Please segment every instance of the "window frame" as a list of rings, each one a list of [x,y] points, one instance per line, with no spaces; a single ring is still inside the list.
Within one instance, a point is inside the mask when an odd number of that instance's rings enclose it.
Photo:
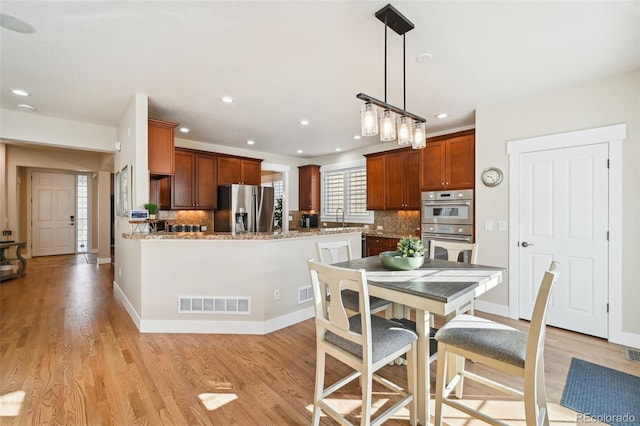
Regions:
[[[325,212],[324,206],[325,194],[326,193],[325,186],[327,173],[333,173],[340,172],[345,173],[354,170],[362,169],[365,173],[364,179],[365,181],[365,193],[366,191],[366,159],[357,160],[331,164],[321,166],[320,170],[321,176],[321,202],[320,221],[323,222],[342,224],[342,216],[339,212],[338,214]],[[367,215],[357,216],[345,214],[343,222],[367,224],[374,224],[374,211],[366,209]],[[345,193],[345,203],[343,207],[346,213],[349,211],[348,204],[351,198],[349,194]]]

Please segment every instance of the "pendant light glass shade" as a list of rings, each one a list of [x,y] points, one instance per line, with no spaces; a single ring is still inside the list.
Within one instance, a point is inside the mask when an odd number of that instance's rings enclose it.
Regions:
[[[376,106],[367,101],[361,109],[361,132],[362,136],[373,136],[378,134],[378,123],[377,110]]]
[[[416,121],[414,124],[414,128],[412,146],[413,149],[421,149],[426,147],[425,123]]]
[[[393,112],[389,110],[384,110],[380,119],[380,141],[385,142],[392,141],[396,139],[396,128],[394,116]]]
[[[405,116],[401,116],[398,120],[398,131],[397,129],[398,136],[398,145],[407,145],[412,143],[412,120]]]

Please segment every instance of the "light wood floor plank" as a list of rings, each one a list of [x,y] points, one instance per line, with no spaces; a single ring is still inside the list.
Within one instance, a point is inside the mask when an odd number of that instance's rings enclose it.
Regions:
[[[111,265],[87,264],[85,256],[57,256],[31,259],[26,277],[0,283],[0,397],[22,389],[25,396],[17,416],[0,416],[0,425],[220,425],[296,425],[310,423],[315,363],[315,331],[312,319],[264,336],[188,334],[140,334],[124,309],[113,296],[113,271]],[[571,358],[576,357],[640,376],[640,364],[625,359],[622,347],[599,339],[549,327],[547,331],[545,373],[553,425],[576,424],[575,413],[559,405]],[[522,405],[478,385],[465,386],[466,399],[489,406],[500,417],[512,424],[524,424]],[[336,397],[339,411],[352,412],[350,419],[358,421],[358,387],[354,384],[344,388]],[[479,425],[454,411],[444,410],[449,425]],[[329,357],[327,364],[330,381],[347,372],[347,368]],[[383,375],[403,383],[406,378],[404,368],[390,366],[383,369]],[[478,313],[483,316],[526,330],[529,323]],[[389,425],[407,425],[407,415],[388,421]],[[431,367],[432,383],[435,379],[435,364]],[[471,365],[470,369],[482,370],[481,366]],[[322,424],[333,424],[323,417]]]

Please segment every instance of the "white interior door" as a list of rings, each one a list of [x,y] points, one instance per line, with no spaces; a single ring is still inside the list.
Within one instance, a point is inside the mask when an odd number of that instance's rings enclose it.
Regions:
[[[32,256],[71,254],[75,253],[75,176],[70,174],[39,172],[32,172],[32,234],[33,238],[32,247]]]
[[[608,144],[596,144],[560,149],[555,149],[520,154],[519,241],[519,317],[530,320],[535,298],[542,275],[553,259],[560,262],[560,273],[551,298],[547,324],[605,338],[608,333],[608,316],[607,312],[608,294],[608,228]]]

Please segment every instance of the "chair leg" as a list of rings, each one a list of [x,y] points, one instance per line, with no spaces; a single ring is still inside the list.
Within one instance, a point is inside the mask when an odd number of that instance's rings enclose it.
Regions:
[[[525,416],[527,424],[534,424],[538,426],[549,426],[549,419],[546,402],[546,397],[544,377],[544,362],[542,354],[539,354],[538,361],[535,370],[535,377],[532,377],[525,371],[524,394]]]
[[[322,395],[324,390],[324,378],[325,372],[326,354],[324,351],[317,349],[316,372],[315,386],[314,399],[314,403],[312,424],[315,426],[319,425],[320,422],[321,410],[318,404],[318,402],[322,399]]]
[[[462,399],[463,395],[464,375],[463,375],[465,368],[465,364],[466,358],[458,355],[449,355],[454,358],[449,360],[451,366],[455,367],[455,374],[451,374],[450,378],[460,374],[460,378],[456,386],[455,394],[458,399]]]
[[[364,426],[370,424],[372,409],[372,390],[373,382],[372,373],[371,369],[366,366],[361,377],[362,393],[361,425]]]
[[[413,395],[413,399],[409,405],[410,419],[410,425],[415,426],[417,423],[417,371],[416,367],[417,363],[417,353],[416,349],[414,345],[410,351],[408,351],[406,355],[407,359],[407,389],[409,393]]]
[[[449,358],[446,348],[446,344],[442,343],[438,343],[438,357],[436,379],[436,398],[435,402],[434,425],[437,426],[442,426],[442,412],[444,393],[448,378],[445,377],[447,370],[447,366]]]

